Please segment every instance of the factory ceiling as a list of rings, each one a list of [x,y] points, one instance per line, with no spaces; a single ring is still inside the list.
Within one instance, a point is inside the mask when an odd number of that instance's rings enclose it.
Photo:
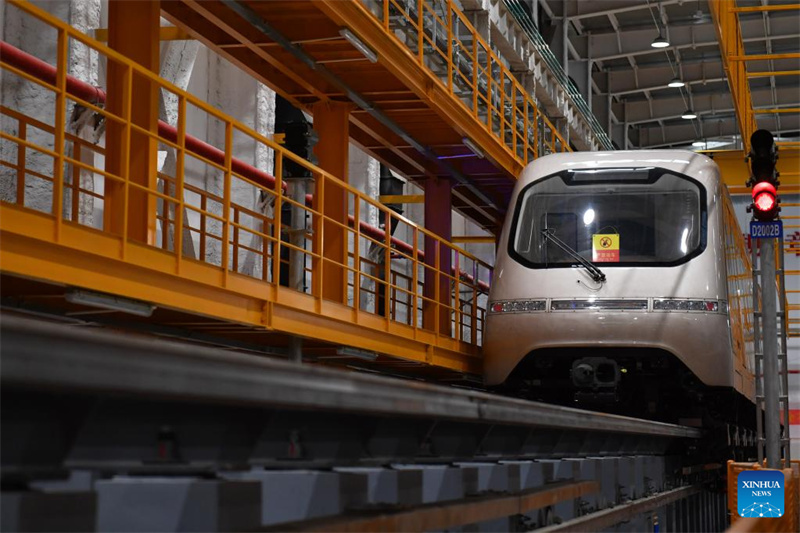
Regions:
[[[681,147],[702,141],[709,148],[732,149],[740,142],[733,101],[720,52],[720,46],[708,0],[665,0],[660,2],[644,0],[538,0],[539,29],[555,51],[563,47],[563,15],[567,16],[568,54],[568,74],[575,83],[587,90],[588,66],[591,61],[591,79],[592,109],[602,124],[611,126],[610,134],[618,147],[644,148]],[[794,73],[756,76],[749,78],[753,109],[758,110],[786,110],[800,107],[800,9],[739,13],[739,22],[746,55],[791,56],[759,61],[747,61],[747,73]],[[800,112],[757,113],[758,125],[787,137],[796,137],[800,129]],[[797,4],[784,0],[737,0],[737,8]],[[661,35],[669,46],[654,48],[651,43]],[[681,119],[687,109],[695,111],[696,119]],[[668,86],[676,78],[685,84],[681,87]],[[611,117],[607,112],[610,98]]]

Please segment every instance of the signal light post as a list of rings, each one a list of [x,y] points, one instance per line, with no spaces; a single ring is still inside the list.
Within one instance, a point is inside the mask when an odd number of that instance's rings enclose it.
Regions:
[[[782,399],[784,403],[784,411],[788,416],[788,399],[787,395],[785,317],[781,319],[781,334],[782,366],[779,362],[778,295],[776,289],[776,239],[779,243],[778,250],[782,254],[782,222],[777,218],[780,211],[777,189],[779,184],[776,168],[777,150],[772,134],[766,130],[758,130],[751,137],[750,165],[752,175],[745,185],[752,186],[752,202],[747,211],[753,213],[750,229],[754,275],[754,285],[761,285],[760,310],[757,290],[753,290],[755,320],[756,382],[757,417],[759,461],[763,459],[765,447],[768,468],[783,468],[783,461],[789,462],[788,420],[784,420],[786,434],[782,435],[780,415]],[[757,252],[760,247],[760,266],[756,269]],[[762,422],[762,407],[764,411],[764,426]],[[783,292],[782,274],[780,287]],[[780,300],[783,308],[785,297]]]

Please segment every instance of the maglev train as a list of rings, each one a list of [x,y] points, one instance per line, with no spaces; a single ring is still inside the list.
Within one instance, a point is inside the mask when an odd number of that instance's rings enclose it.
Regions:
[[[714,403],[718,413],[749,410],[754,400],[753,281],[747,249],[718,166],[708,157],[693,152],[657,150],[550,154],[531,163],[523,171],[515,187],[499,244],[484,333],[485,379],[486,385],[523,394],[528,398],[579,406],[603,405],[603,410],[641,415],[692,414]]]

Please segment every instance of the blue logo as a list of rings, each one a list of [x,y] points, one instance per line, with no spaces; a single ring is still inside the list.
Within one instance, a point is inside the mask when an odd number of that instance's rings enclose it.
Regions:
[[[742,517],[781,517],[785,511],[784,486],[784,476],[782,472],[765,470],[752,470],[739,473],[737,481],[738,487],[737,496],[738,514]]]

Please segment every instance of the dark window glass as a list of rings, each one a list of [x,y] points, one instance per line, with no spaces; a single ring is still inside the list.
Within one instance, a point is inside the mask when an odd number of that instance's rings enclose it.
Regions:
[[[619,235],[619,260],[602,262],[602,266],[627,265],[658,265],[678,263],[700,252],[705,245],[705,194],[703,188],[694,180],[657,169],[636,170],[624,169],[616,177],[614,171],[603,170],[593,181],[591,172],[562,173],[533,183],[524,190],[519,199],[509,245],[512,255],[525,264],[542,267],[575,264],[575,260],[542,235],[542,230],[548,229],[587,260],[593,261],[593,235]]]

